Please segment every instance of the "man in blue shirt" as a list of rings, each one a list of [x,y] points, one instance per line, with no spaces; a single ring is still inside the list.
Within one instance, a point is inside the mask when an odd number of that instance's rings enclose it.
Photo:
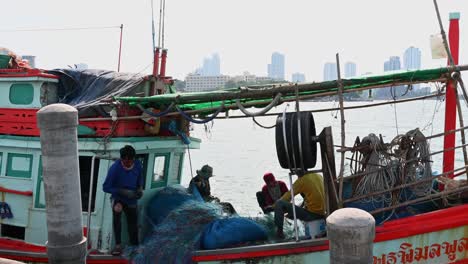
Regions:
[[[121,218],[122,210],[124,211],[127,218],[128,228],[128,233],[131,245],[138,245],[138,232],[137,209],[137,200],[141,198],[143,194],[142,164],[139,160],[135,160],[136,153],[134,147],[127,145],[120,149],[120,159],[116,160],[110,168],[104,183],[103,184],[103,191],[111,194],[113,213],[113,228],[115,239],[115,248],[111,251],[112,255],[119,255],[122,253],[121,238]]]

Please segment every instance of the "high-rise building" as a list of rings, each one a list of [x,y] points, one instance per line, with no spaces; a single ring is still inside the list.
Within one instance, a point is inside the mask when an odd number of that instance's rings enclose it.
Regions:
[[[399,85],[401,86],[396,86],[386,87],[388,88],[377,89],[376,94],[376,98],[379,99],[390,99],[403,96],[403,95],[407,93],[405,92],[407,87]],[[401,68],[400,57],[398,56],[391,56],[388,61],[384,61],[384,71],[389,71],[400,70]]]
[[[284,55],[277,52],[274,52],[271,57],[271,64],[268,64],[268,77],[272,79],[279,80],[284,80],[285,78],[285,57]]]
[[[391,56],[388,61],[385,61],[384,64],[384,71],[388,71],[399,70],[401,69],[400,57],[396,56]]]
[[[345,70],[344,74],[345,78],[353,77],[356,76],[356,68],[357,68],[355,63],[353,62],[348,62],[346,63],[345,64]]]
[[[204,58],[202,68],[197,68],[196,72],[203,76],[219,76],[220,74],[220,59],[219,55],[216,53],[211,56],[212,57],[207,58]]]
[[[336,63],[325,63],[324,68],[324,81],[329,81],[338,79],[337,78],[337,70]]]
[[[404,69],[408,69],[406,70],[413,69],[420,69],[421,67],[421,52],[419,49],[412,46],[405,50],[403,60],[404,58]]]
[[[295,72],[297,73],[293,73],[291,79],[292,82],[301,83],[305,82],[305,75],[303,73]]]

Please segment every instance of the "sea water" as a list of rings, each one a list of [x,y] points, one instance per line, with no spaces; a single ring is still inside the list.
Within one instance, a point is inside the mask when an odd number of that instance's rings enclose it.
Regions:
[[[225,119],[217,119],[205,125],[194,125],[190,135],[202,140],[200,150],[190,150],[190,158],[186,153],[182,181],[182,185],[187,186],[192,176],[191,167],[194,175],[204,164],[208,164],[214,168],[214,177],[210,179],[212,194],[224,201],[232,203],[239,214],[246,216],[257,216],[261,211],[257,204],[255,193],[260,190],[263,185],[263,174],[268,171],[273,172],[277,179],[285,181],[289,187],[288,170],[281,168],[277,158],[275,142],[275,129],[265,129],[256,125],[251,118],[229,118]],[[390,142],[396,135],[405,133],[418,127],[426,137],[443,132],[444,122],[445,101],[437,100],[421,100],[411,102],[350,110],[346,110],[345,117],[346,146],[352,146],[357,136],[361,139],[370,133],[381,134],[385,143]],[[314,113],[317,135],[321,132],[324,127],[331,126],[333,135],[334,145],[341,145],[341,122],[339,110],[324,112]],[[300,111],[334,108],[339,106],[337,102],[309,102],[300,102]],[[443,150],[443,138],[439,137],[430,140],[431,152]],[[256,117],[259,123],[265,126],[273,126],[276,122],[276,116]],[[432,170],[441,172],[442,164],[442,154],[432,156]],[[285,107],[290,111],[295,111],[295,103],[288,103],[274,108],[271,112],[282,113]],[[463,166],[463,155],[460,148],[456,152],[456,161],[455,168]],[[371,102],[346,102],[344,107],[378,103],[382,101]],[[335,152],[336,167],[339,173],[340,153]],[[461,103],[464,116],[468,117],[467,107],[463,101]],[[229,116],[238,116],[243,115],[240,111],[230,111]],[[457,132],[456,137],[457,141],[456,146],[461,145],[461,135]],[[316,170],[321,168],[320,156],[318,156]],[[345,160],[345,170],[349,171],[349,160]],[[347,152],[346,157],[350,157],[351,153]],[[259,109],[249,109],[254,112]],[[468,120],[464,120],[466,125]]]

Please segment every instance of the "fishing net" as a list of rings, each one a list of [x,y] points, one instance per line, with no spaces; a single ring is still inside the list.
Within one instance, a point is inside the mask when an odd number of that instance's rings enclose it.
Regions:
[[[149,230],[145,235],[143,242],[138,248],[131,248],[125,251],[125,256],[137,264],[144,263],[192,263],[192,255],[194,251],[203,249],[202,240],[211,239],[210,249],[241,245],[245,245],[251,242],[256,244],[259,239],[266,241],[267,237],[264,225],[255,223],[253,219],[243,218],[236,215],[227,217],[223,214],[222,206],[215,203],[205,203],[199,196],[188,193],[186,189],[181,186],[173,186],[164,188],[153,196],[149,201],[145,216],[147,225],[144,229]],[[234,233],[244,233],[238,240],[231,240]]]

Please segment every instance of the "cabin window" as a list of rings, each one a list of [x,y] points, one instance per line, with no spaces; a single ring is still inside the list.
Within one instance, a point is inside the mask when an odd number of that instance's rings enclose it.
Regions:
[[[9,97],[9,99],[12,104],[21,105],[28,105],[32,103],[34,98],[34,88],[32,84],[26,83],[15,83],[10,86]]]
[[[95,208],[95,203],[98,177],[100,160],[97,158],[95,158],[93,173],[93,188],[90,193],[91,174],[92,160],[92,156],[80,156],[79,159],[80,186],[81,192],[81,196],[82,212],[88,212],[88,207],[90,195],[92,196],[91,203],[91,212],[94,212]]]
[[[8,153],[7,164],[7,168],[6,175],[11,177],[30,178],[31,176],[33,155],[31,154],[26,154]]]
[[[167,184],[167,180],[169,160],[169,154],[156,154],[154,158],[153,175],[152,179],[151,188],[163,187]]]
[[[1,224],[0,226],[1,236],[3,237],[16,238],[14,239],[24,240],[25,238],[25,228],[23,227],[16,226],[5,224]]]
[[[3,154],[1,151],[0,154],[0,173],[2,169],[3,156]]]

